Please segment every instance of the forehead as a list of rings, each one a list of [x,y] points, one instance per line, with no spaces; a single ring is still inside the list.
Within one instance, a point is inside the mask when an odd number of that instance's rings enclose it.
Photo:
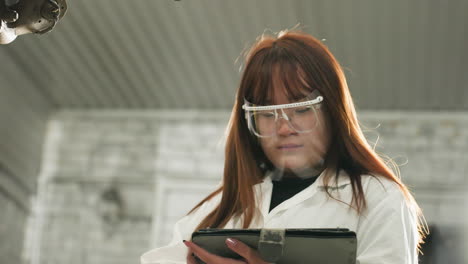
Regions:
[[[252,103],[259,105],[264,105],[279,104],[283,102],[297,101],[310,94],[313,90],[317,89],[314,77],[312,72],[305,70],[311,68],[303,64],[304,62],[291,55],[284,52],[268,50],[270,51],[259,52],[250,63],[251,67],[247,67],[245,72],[246,80],[243,86],[246,89],[242,91],[244,99]]]
[[[307,95],[311,93],[312,89],[306,81],[305,74],[298,66],[294,72],[284,72],[278,65],[272,72],[272,76],[269,91],[271,91],[267,93],[265,103],[272,104],[285,104],[298,101],[304,99]]]
[[[279,90],[275,92],[272,95],[266,99],[265,103],[269,105],[275,105],[292,103],[298,101],[299,101],[299,99],[295,97],[290,96],[283,90]],[[302,96],[305,97],[306,95]]]

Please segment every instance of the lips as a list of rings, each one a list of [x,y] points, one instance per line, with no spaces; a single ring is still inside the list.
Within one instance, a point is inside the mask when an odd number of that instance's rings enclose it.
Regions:
[[[284,150],[292,150],[297,149],[303,147],[303,145],[297,144],[282,144],[277,147],[277,149]]]

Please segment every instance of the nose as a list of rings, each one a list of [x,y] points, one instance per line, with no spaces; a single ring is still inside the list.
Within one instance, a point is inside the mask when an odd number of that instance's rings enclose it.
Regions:
[[[277,135],[282,136],[287,136],[295,134],[297,134],[298,133],[294,130],[286,119],[280,117],[277,121]]]

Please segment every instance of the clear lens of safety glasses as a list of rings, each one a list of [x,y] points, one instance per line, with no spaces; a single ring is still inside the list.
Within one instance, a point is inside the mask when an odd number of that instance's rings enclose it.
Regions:
[[[278,105],[260,106],[252,104],[245,100],[243,107],[247,121],[249,129],[252,133],[259,137],[270,137],[275,136],[281,123],[282,122],[286,122],[290,128],[299,133],[307,133],[313,131],[319,124],[317,111],[320,109],[320,104],[323,100],[323,98],[317,91],[304,98],[304,99],[294,103]]]

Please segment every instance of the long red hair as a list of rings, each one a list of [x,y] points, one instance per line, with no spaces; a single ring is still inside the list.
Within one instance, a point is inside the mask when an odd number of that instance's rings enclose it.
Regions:
[[[398,184],[410,205],[416,209],[420,220],[418,227],[421,243],[425,230],[421,211],[410,192],[397,175],[390,168],[390,163],[379,156],[367,142],[359,125],[354,106],[343,71],[337,60],[323,43],[310,35],[299,31],[284,31],[275,36],[262,34],[245,54],[245,64],[228,127],[228,133],[225,150],[224,178],[222,186],[204,199],[189,212],[193,211],[206,201],[221,192],[222,197],[218,206],[203,219],[197,228],[223,228],[232,217],[243,215],[243,228],[248,228],[254,218],[255,200],[252,186],[262,181],[265,175],[265,170],[271,169],[272,165],[263,152],[257,138],[249,132],[242,108],[244,99],[262,105],[276,90],[271,88],[280,83],[288,97],[298,99],[304,96],[304,87],[310,92],[317,89],[324,98],[323,109],[332,134],[329,149],[324,159],[326,168],[333,168],[336,174],[326,174],[325,179],[326,184],[334,177],[338,177],[338,171],[343,170],[349,175],[353,192],[353,198],[350,206],[356,209],[361,214],[366,208],[366,202],[360,176],[365,174],[382,176]]]

